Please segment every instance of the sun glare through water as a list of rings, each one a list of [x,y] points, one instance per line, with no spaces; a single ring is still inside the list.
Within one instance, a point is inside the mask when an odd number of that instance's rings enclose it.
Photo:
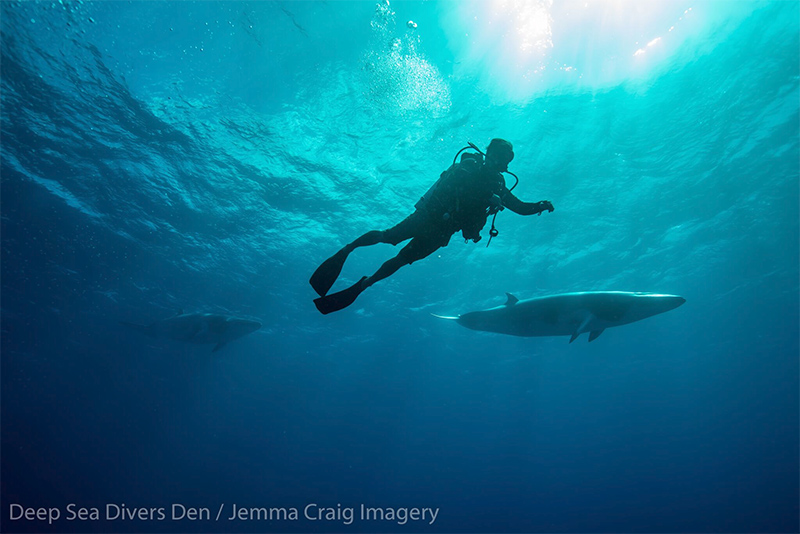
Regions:
[[[446,3],[442,9],[444,26],[457,59],[456,75],[478,76],[498,99],[525,101],[544,91],[596,90],[620,84],[644,81],[683,58],[688,60],[704,46],[702,40],[712,35],[717,39],[722,38],[718,30],[729,18],[746,16],[737,2],[713,1],[693,7],[694,0],[651,0],[644,2],[621,0],[588,0],[555,2],[551,0],[468,0],[457,3]]]

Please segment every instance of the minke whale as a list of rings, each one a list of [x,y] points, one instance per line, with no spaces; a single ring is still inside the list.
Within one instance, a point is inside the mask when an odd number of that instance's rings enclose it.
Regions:
[[[455,317],[433,315],[440,318],[454,320],[468,329],[525,337],[552,336],[570,336],[570,344],[582,333],[589,332],[588,341],[593,341],[607,328],[624,325],[675,309],[685,302],[685,298],[675,295],[649,293],[610,291],[597,291],[560,294],[523,300],[517,299],[514,295],[507,293],[507,302],[503,305],[485,310],[466,313]]]
[[[181,311],[176,315],[167,319],[156,321],[148,325],[144,325],[121,321],[120,324],[134,329],[151,337],[159,339],[167,339],[196,344],[215,344],[212,352],[218,351],[229,342],[261,329],[262,324],[257,321],[215,314],[185,314]]]

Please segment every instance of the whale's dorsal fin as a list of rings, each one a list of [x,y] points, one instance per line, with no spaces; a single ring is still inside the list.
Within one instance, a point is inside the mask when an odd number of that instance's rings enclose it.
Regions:
[[[517,303],[519,299],[510,293],[506,293],[507,297],[507,301],[504,306],[512,306]]]

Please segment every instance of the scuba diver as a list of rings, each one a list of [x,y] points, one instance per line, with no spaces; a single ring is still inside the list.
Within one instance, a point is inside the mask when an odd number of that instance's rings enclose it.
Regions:
[[[451,166],[441,174],[440,178],[416,204],[414,213],[390,229],[370,231],[348,244],[320,265],[310,278],[310,284],[321,297],[313,300],[321,314],[329,314],[351,305],[363,291],[375,283],[390,276],[403,266],[426,257],[441,247],[447,246],[452,235],[460,230],[465,239],[477,243],[481,238],[480,233],[490,215],[495,217],[500,210],[507,208],[520,215],[540,214],[544,211],[552,212],[554,208],[550,201],[523,202],[511,193],[518,183],[518,178],[506,168],[514,157],[512,143],[495,137],[488,146],[485,154],[472,143],[458,152]],[[408,239],[412,239],[396,256],[388,260],[371,276],[365,276],[352,286],[334,294],[326,295],[340,274],[348,255],[357,248],[382,243],[397,244]],[[509,190],[506,185],[502,172],[511,174],[517,181]],[[498,235],[493,218],[489,241]],[[477,153],[464,152],[470,148]],[[455,162],[462,153],[461,161]]]

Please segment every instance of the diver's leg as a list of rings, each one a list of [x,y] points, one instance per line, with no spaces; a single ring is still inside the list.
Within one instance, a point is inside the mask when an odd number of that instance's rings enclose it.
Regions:
[[[398,255],[385,262],[371,277],[364,276],[357,282],[350,287],[346,289],[336,293],[318,298],[314,300],[315,305],[322,314],[328,314],[345,308],[352,304],[365,289],[378,281],[383,279],[391,275],[404,265],[410,264],[407,260],[401,256],[402,251]]]
[[[337,279],[349,254],[357,248],[382,243],[395,245],[402,241],[411,238],[420,218],[415,213],[393,227],[384,231],[373,230],[364,234],[351,243],[346,245],[331,257],[321,264],[313,274],[309,281],[316,292],[321,296],[325,296]]]
[[[392,275],[402,267],[424,258],[442,246],[429,238],[413,238],[410,243],[400,250],[396,256],[386,261],[372,276],[368,277],[361,282],[364,289]]]
[[[314,301],[317,308],[321,313],[326,314],[343,309],[353,303],[364,290],[379,281],[390,276],[402,267],[427,256],[440,247],[441,244],[418,238],[415,238],[394,257],[387,261],[370,277],[363,277],[349,288],[334,294],[319,298]]]
[[[361,236],[352,242],[346,245],[343,249],[348,251],[348,253],[357,248],[367,246],[371,246],[380,243],[386,243],[385,231],[373,230]]]
[[[363,289],[365,289],[373,284],[390,276],[402,267],[411,263],[399,254],[383,263],[379,269],[371,276],[367,277],[362,281]]]
[[[348,254],[356,248],[382,243],[396,245],[401,242],[412,238],[419,230],[423,222],[422,217],[419,212],[415,212],[399,223],[391,228],[383,231],[371,231],[361,236],[351,243],[345,246],[341,251],[347,251]]]

